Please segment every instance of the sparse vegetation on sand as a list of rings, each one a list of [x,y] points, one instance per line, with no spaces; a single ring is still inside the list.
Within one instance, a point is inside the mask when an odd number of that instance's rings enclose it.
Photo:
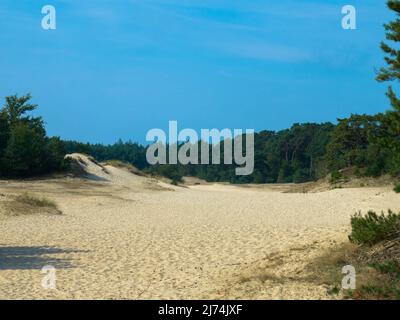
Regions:
[[[343,177],[343,175],[338,171],[336,170],[331,173],[330,182],[332,183],[336,183],[340,181]]]
[[[109,165],[118,168],[124,169],[136,175],[138,175],[142,176],[143,174],[141,171],[131,164],[129,163],[118,160],[109,160],[102,163],[105,165]]]
[[[45,197],[41,197],[26,193],[24,193],[15,197],[12,201],[8,201],[6,206],[7,210],[6,213],[10,215],[19,215],[40,213],[51,214],[60,214],[62,213],[55,202]]]
[[[400,299],[400,214],[396,214],[390,211],[387,215],[383,214],[379,215],[371,211],[363,216],[359,213],[351,218],[352,231],[349,237],[351,243],[346,243],[339,246],[320,257],[316,263],[311,265],[320,281],[330,286],[328,293],[333,295],[340,294],[345,298],[350,299]],[[344,274],[341,273],[342,266],[350,265],[354,267],[356,271],[356,289],[352,290],[348,290],[342,289],[341,284]]]
[[[43,197],[39,197],[25,193],[24,194],[17,196],[16,199],[18,202],[30,205],[35,207],[48,208],[52,208],[57,209],[57,206],[55,202],[47,198]]]

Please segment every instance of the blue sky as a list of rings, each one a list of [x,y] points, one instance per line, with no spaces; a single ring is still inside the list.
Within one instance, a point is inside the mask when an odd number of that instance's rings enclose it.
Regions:
[[[0,0],[0,100],[9,94],[32,92],[34,102],[40,105],[39,114],[44,117],[49,134],[83,141],[111,143],[119,139],[144,142],[147,131],[153,128],[168,128],[168,120],[177,120],[180,128],[189,127],[198,130],[202,128],[283,129],[296,122],[317,122],[332,121],[353,113],[376,113],[390,108],[385,95],[386,85],[376,83],[373,70],[382,66],[383,60],[378,43],[385,37],[382,24],[393,18],[382,0],[321,1],[317,0],[107,0]],[[357,10],[357,30],[342,30],[341,25],[341,7],[347,4],[353,4]],[[55,6],[57,13],[57,30],[45,31],[41,28],[41,7],[47,4]]]

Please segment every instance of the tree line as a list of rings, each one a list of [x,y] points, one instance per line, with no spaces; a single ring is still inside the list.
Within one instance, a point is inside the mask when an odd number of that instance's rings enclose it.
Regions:
[[[65,153],[64,142],[57,137],[47,137],[42,117],[34,117],[26,114],[35,110],[37,105],[28,103],[31,97],[30,94],[20,97],[16,95],[6,97],[6,103],[0,111],[0,176],[9,178],[18,177],[27,177],[41,175],[65,169],[66,164],[64,160]]]
[[[15,95],[6,98],[6,102],[0,112],[0,177],[30,177],[60,171],[67,168],[69,164],[63,159],[66,154],[78,152],[90,155],[99,161],[116,160],[127,162],[150,174],[164,176],[179,182],[183,176],[194,176],[210,181],[216,181],[236,183],[282,183],[293,182],[297,183],[315,180],[344,168],[355,167],[360,175],[379,176],[383,174],[400,175],[399,146],[400,133],[398,129],[400,109],[394,108],[386,113],[374,115],[352,115],[347,118],[341,119],[335,124],[329,122],[320,124],[314,123],[294,124],[291,128],[279,131],[270,131],[266,130],[256,133],[254,139],[254,172],[248,176],[239,176],[235,174],[236,165],[190,165],[149,165],[146,160],[147,147],[131,141],[125,142],[120,140],[114,144],[110,145],[83,143],[75,141],[64,141],[57,137],[47,137],[42,117],[29,116],[28,113],[35,110],[38,106],[30,103],[30,94],[20,97]],[[224,157],[224,142],[221,142],[221,164]]]

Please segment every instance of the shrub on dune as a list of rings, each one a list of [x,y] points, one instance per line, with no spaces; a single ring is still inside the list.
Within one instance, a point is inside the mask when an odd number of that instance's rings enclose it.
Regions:
[[[372,211],[370,211],[364,216],[358,213],[351,218],[351,223],[352,231],[349,237],[350,241],[357,244],[366,245],[373,245],[384,240],[389,240],[400,236],[400,214],[397,214],[389,210],[387,216],[383,213],[379,215]]]

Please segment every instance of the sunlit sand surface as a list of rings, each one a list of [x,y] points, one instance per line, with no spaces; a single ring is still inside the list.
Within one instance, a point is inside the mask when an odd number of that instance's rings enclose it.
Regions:
[[[330,246],[346,241],[349,230],[349,218],[357,210],[400,210],[400,198],[389,187],[340,189],[316,193],[282,193],[283,187],[246,188],[226,185],[201,185],[186,187],[174,187],[148,178],[133,176],[113,181],[92,181],[68,178],[27,182],[0,182],[0,299],[260,299],[328,299],[326,287],[311,282],[306,265]],[[63,215],[36,214],[9,216],[4,211],[5,199],[24,190],[56,200]],[[43,275],[40,268],[49,264],[56,268],[57,290],[44,290],[41,284]],[[115,168],[107,168],[115,176],[124,175]]]

